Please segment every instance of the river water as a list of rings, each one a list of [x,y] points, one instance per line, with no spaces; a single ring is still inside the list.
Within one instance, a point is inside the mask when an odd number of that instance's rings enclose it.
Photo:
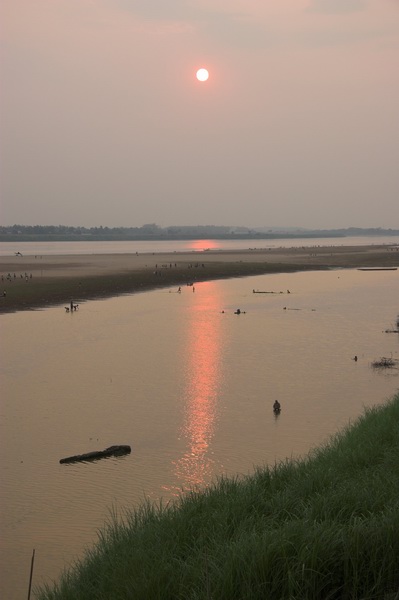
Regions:
[[[399,271],[336,270],[332,271],[270,275],[201,283],[178,290],[167,289],[83,303],[76,312],[67,314],[62,306],[1,316],[1,384],[2,394],[0,431],[1,465],[1,599],[18,600],[27,596],[32,549],[36,550],[33,585],[56,579],[63,567],[72,563],[96,538],[96,533],[113,510],[137,506],[145,497],[154,501],[173,498],[192,486],[205,487],[219,475],[246,475],[256,466],[303,455],[360,415],[364,407],[382,403],[399,389],[398,369],[374,370],[370,362],[383,356],[399,359],[399,335],[385,331],[394,327],[399,308]],[[58,464],[62,457],[102,449],[115,444],[130,444],[133,452],[128,456],[71,465]],[[277,419],[272,412],[272,402],[278,397],[283,408]],[[253,294],[252,289],[273,293]]]
[[[377,245],[399,245],[399,236],[347,236],[349,237],[321,238],[297,238],[266,240],[250,240],[246,239],[230,240],[185,240],[163,241],[126,241],[44,242],[0,242],[0,256],[12,256],[16,252],[20,252],[25,255],[52,255],[113,254],[177,252],[182,252],[216,250],[236,250],[280,248],[300,247],[335,246]]]

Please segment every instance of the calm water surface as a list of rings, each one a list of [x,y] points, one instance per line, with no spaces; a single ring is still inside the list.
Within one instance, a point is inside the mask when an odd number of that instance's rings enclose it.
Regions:
[[[2,315],[1,320],[1,468],[1,599],[26,599],[32,550],[36,549],[34,585],[57,578],[62,568],[74,561],[96,538],[96,532],[109,516],[111,507],[121,510],[135,506],[143,499],[172,498],[191,486],[206,486],[219,474],[249,474],[255,466],[305,454],[361,414],[363,407],[382,403],[399,388],[398,370],[374,371],[369,362],[382,356],[399,357],[399,335],[384,333],[394,325],[399,309],[399,271],[362,272],[354,270],[272,275],[196,284],[195,289],[183,286],[181,295],[172,289],[84,303],[75,313],[67,314],[61,306],[39,311]],[[103,448],[115,444],[131,444],[132,455],[89,463],[59,465],[59,458]],[[278,419],[273,416],[271,406],[277,397],[284,407]],[[253,289],[278,293],[252,294]],[[233,314],[238,307],[246,314]]]
[[[263,240],[186,240],[164,241],[119,241],[69,242],[0,242],[0,256],[12,256],[19,251],[26,255],[62,255],[105,254],[152,253],[173,252],[200,252],[208,250],[233,250],[237,251],[258,248],[272,248],[334,246],[377,245],[399,245],[399,236],[355,236],[356,237],[320,238],[307,238]]]

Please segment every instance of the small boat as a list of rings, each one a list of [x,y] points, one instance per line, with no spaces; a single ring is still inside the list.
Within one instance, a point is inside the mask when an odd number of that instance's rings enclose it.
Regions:
[[[59,464],[78,462],[91,461],[112,456],[119,456],[129,454],[131,451],[131,447],[128,445],[116,445],[105,449],[101,451],[94,451],[80,455],[76,455],[61,459]]]

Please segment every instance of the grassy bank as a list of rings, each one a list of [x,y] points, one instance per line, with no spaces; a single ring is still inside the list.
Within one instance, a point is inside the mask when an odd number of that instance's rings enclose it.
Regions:
[[[63,576],[53,589],[42,590],[37,596],[42,600],[173,600],[258,600],[333,600],[392,600],[398,597],[399,578],[399,394],[383,407],[370,409],[353,425],[332,439],[329,444],[313,452],[305,460],[283,463],[273,468],[258,469],[254,475],[243,480],[221,480],[211,489],[183,497],[179,503],[156,508],[148,504],[118,520],[114,518],[100,535],[98,543],[75,568]]]

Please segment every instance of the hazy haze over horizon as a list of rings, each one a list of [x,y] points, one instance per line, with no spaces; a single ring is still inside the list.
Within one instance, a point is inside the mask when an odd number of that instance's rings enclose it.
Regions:
[[[55,224],[89,226],[194,225],[278,226],[323,229],[354,227],[399,228],[399,0],[390,0],[215,0],[152,0],[3,0],[0,7],[1,33],[1,224]],[[211,73],[208,82],[198,83],[194,72],[204,66]]]

